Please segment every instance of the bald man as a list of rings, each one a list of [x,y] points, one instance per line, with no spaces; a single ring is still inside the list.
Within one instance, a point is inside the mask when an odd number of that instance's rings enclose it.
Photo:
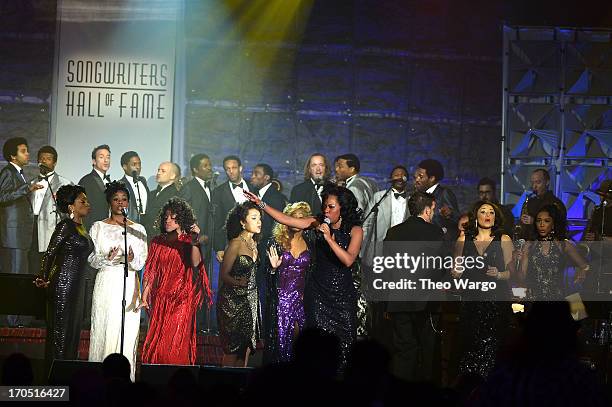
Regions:
[[[155,221],[159,218],[161,209],[171,198],[178,197],[178,191],[175,183],[180,179],[180,168],[177,164],[167,161],[160,164],[158,168],[156,176],[157,188],[150,193],[145,223],[148,238],[151,239],[160,233],[159,226],[154,227]]]

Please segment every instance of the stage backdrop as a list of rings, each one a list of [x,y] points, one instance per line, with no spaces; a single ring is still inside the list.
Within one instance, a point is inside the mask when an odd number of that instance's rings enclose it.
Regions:
[[[91,152],[94,146],[107,143],[111,149],[111,179],[120,179],[123,175],[120,162],[121,153],[130,150],[138,151],[143,163],[142,175],[148,179],[154,175],[158,164],[171,158],[176,30],[176,8],[173,2],[133,1],[117,7],[110,3],[83,2],[74,0],[64,0],[58,4],[58,26],[52,111],[51,142],[59,151],[58,172],[76,182],[85,174],[91,171]]]

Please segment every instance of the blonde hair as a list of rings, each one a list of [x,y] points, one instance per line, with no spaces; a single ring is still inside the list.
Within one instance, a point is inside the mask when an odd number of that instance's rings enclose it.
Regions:
[[[272,234],[277,243],[279,243],[284,250],[290,250],[290,241],[289,230],[288,226],[279,223],[275,223]],[[308,203],[304,202],[297,202],[292,204],[289,204],[284,208],[283,213],[289,216],[294,216],[298,212],[302,212],[305,217],[311,216],[311,209]]]

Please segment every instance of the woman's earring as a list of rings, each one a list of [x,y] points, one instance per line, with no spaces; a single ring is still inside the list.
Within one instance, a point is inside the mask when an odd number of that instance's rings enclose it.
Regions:
[[[478,229],[478,222],[476,218],[475,223],[475,228]]]
[[[74,210],[72,209],[70,209],[70,216],[69,214],[70,219],[74,219]]]

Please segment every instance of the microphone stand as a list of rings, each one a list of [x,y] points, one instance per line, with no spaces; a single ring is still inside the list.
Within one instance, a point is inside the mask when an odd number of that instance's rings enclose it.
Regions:
[[[132,175],[137,191],[137,207],[139,224],[141,220],[140,218],[143,213],[143,209],[142,205],[141,194],[139,185],[138,180],[139,182],[139,177],[136,173],[136,171],[134,171]]]
[[[57,203],[55,195],[52,188],[51,183],[49,180],[49,175],[40,173],[40,176],[47,182],[51,196],[55,206],[55,210],[54,210],[56,221],[56,226],[58,222],[59,224],[59,215],[57,209]]]
[[[125,209],[123,210],[124,228],[123,234],[124,238],[124,274],[122,302],[121,328],[120,349],[120,353],[123,354],[125,334],[125,314],[126,302],[125,298],[129,264],[128,258],[129,258],[128,250],[127,233],[127,225],[128,220],[127,215],[127,210]]]
[[[211,196],[210,208],[208,216],[209,226],[208,230],[212,231],[208,236],[208,244],[205,244],[207,257],[205,256],[206,261],[205,265],[210,284],[212,284],[213,266],[214,239],[215,231],[215,219],[216,205],[212,201],[212,192],[216,185],[217,176],[214,173],[209,188]],[[207,305],[206,310],[206,329],[204,333],[210,334],[212,332],[211,327],[211,309]]]

